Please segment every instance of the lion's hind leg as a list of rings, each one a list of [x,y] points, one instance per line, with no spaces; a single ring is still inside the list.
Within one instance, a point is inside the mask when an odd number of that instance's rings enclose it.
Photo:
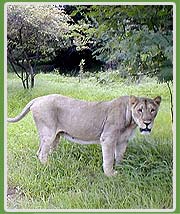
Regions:
[[[49,151],[50,155],[54,150],[56,150],[60,141],[60,133],[58,133],[55,138],[50,147],[50,153]]]
[[[48,156],[52,147],[55,137],[56,136],[50,135],[48,135],[47,133],[44,135],[40,135],[40,142],[39,151],[38,149],[37,155],[41,163],[44,164],[47,162],[48,158]]]
[[[38,130],[40,143],[38,153],[37,151],[37,156],[42,164],[45,164],[47,162],[49,153],[52,151],[57,144],[59,139],[59,136],[57,136],[56,129],[55,127],[51,127],[48,125],[39,121],[35,120],[37,127]]]
[[[48,159],[48,155],[52,153],[57,147],[60,141],[60,134],[57,134],[55,137],[50,135],[49,136],[47,135],[40,136],[40,144],[37,154],[37,156],[42,164],[45,164],[46,163]]]
[[[45,164],[47,162],[49,153],[56,147],[59,141],[59,134],[57,134],[57,123],[55,119],[55,117],[52,112],[48,116],[46,111],[40,111],[34,108],[32,111],[35,123],[38,131],[40,143],[39,149],[37,153],[37,155],[41,163]]]

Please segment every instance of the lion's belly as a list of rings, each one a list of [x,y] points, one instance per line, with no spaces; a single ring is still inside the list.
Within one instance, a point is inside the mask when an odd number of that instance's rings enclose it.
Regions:
[[[83,140],[70,136],[69,134],[63,133],[62,136],[66,139],[72,142],[80,144],[99,144],[100,142],[100,140]]]
[[[102,128],[101,125],[96,123],[96,124],[91,121],[84,121],[78,120],[71,118],[73,119],[65,122],[67,123],[62,123],[60,122],[59,126],[59,130],[64,132],[75,138],[76,138],[87,141],[98,140],[99,140],[100,136],[102,132]]]
[[[96,110],[92,108],[86,109],[86,111],[83,107],[78,109],[71,111],[70,107],[68,110],[64,109],[59,112],[58,123],[58,128],[65,133],[66,133],[75,138],[86,141],[94,141],[99,140],[100,136],[102,132],[104,123],[105,121],[105,117],[104,112]]]

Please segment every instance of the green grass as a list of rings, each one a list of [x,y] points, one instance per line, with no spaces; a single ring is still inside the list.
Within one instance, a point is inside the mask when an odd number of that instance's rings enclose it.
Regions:
[[[8,124],[8,136],[7,149],[8,173],[7,177],[8,187],[14,188],[18,189],[18,193],[8,198],[7,207],[10,209],[16,208],[17,209],[165,209],[173,208],[172,185],[172,134],[170,108],[170,99],[168,90],[165,84],[157,84],[154,80],[149,79],[138,85],[134,84],[126,84],[121,81],[108,83],[107,85],[99,84],[92,78],[82,80],[79,84],[78,79],[70,77],[65,77],[49,74],[44,75],[39,73],[36,78],[36,87],[32,90],[23,90],[19,79],[13,74],[8,74],[8,116],[15,116],[21,111],[25,104],[35,97],[53,93],[57,93],[85,100],[109,100],[124,95],[132,95],[154,97],[161,94],[163,100],[151,135],[147,137],[141,135],[137,132],[134,138],[130,141],[121,166],[117,166],[118,176],[109,178],[104,175],[102,169],[102,160],[101,149],[99,145],[81,145],[70,143],[63,139],[58,149],[50,157],[47,166],[41,165],[36,157],[36,153],[39,143],[36,129],[31,114],[29,114],[21,121],[15,124]]]

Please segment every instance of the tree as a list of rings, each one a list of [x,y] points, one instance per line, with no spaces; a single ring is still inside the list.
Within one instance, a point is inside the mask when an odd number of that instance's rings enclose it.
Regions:
[[[156,76],[158,77],[160,81],[167,81],[172,80],[173,32],[173,21],[172,16],[173,10],[173,6],[169,5],[122,5],[116,6],[92,6],[89,15],[94,17],[98,23],[96,32],[94,36],[97,38],[95,45],[97,48],[94,52],[95,57],[107,63],[114,61],[118,64],[120,71],[125,76],[129,75],[133,77],[137,77],[141,75]]]
[[[64,12],[63,8],[57,7],[53,5],[7,5],[7,39],[8,43],[7,48],[7,56],[9,64],[11,65],[14,71],[21,80],[24,88],[34,88],[34,80],[36,73],[36,65],[38,61],[43,60],[48,60],[54,54],[56,49],[69,46],[71,43],[70,36],[71,38],[70,17]]]

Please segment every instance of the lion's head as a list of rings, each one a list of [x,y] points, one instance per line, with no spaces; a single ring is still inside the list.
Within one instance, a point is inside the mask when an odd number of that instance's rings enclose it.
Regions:
[[[130,96],[130,102],[131,106],[132,116],[135,122],[139,128],[142,135],[143,134],[148,134],[150,133],[153,126],[153,123],[158,111],[160,105],[161,99],[160,95],[159,97],[158,95],[156,98],[152,99],[141,97]]]

